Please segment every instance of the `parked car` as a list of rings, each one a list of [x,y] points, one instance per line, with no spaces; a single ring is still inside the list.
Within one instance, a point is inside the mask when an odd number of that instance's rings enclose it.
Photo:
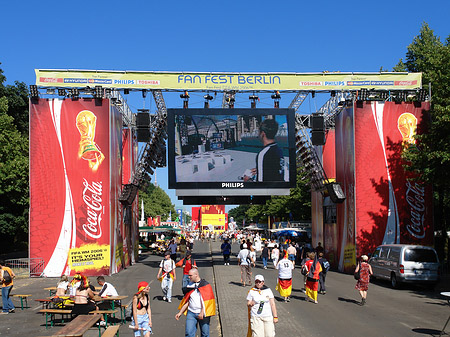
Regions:
[[[433,248],[425,246],[397,244],[391,245],[381,245],[376,248],[369,261],[372,268],[374,278],[385,279],[390,281],[393,288],[397,288],[400,283],[414,283],[429,284],[432,288],[439,282],[439,260],[436,252]]]

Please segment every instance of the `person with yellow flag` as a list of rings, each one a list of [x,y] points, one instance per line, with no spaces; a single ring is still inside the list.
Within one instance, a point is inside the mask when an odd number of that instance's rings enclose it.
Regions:
[[[201,337],[209,337],[210,327],[210,318],[216,314],[216,306],[214,293],[210,284],[205,280],[200,278],[198,270],[194,268],[189,271],[190,284],[182,290],[185,294],[178,308],[179,312],[175,315],[175,319],[178,321],[182,314],[186,314],[186,318],[185,337],[195,337],[197,330],[197,324],[199,325],[201,332]]]

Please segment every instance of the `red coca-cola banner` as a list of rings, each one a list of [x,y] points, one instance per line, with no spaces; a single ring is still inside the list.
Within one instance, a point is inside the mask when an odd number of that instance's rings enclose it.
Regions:
[[[92,275],[108,274],[110,270],[110,209],[109,100],[77,100],[41,99],[30,104],[30,258],[42,258],[45,262],[44,276],[57,276],[82,272]]]
[[[401,155],[406,146],[416,146],[420,149],[420,145],[415,143],[414,135],[425,130],[425,121],[429,107],[429,103],[357,102],[354,109],[348,108],[339,115],[336,121],[336,165],[337,181],[341,183],[346,197],[345,202],[337,206],[339,269],[351,271],[356,262],[356,256],[372,252],[377,245],[399,243],[429,245],[433,245],[432,206],[432,188],[412,179],[418,177],[404,171]]]

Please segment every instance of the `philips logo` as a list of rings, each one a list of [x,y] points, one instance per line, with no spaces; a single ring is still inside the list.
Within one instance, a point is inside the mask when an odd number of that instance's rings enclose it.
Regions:
[[[242,183],[222,183],[222,188],[243,188],[244,186],[244,184]]]

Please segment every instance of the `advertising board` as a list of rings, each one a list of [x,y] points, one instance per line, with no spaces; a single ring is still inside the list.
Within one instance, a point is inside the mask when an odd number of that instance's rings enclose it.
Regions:
[[[227,195],[253,195],[256,190],[265,188],[267,194],[277,194],[274,189],[288,189],[295,186],[296,173],[295,175],[294,109],[168,109],[168,120],[169,188],[180,190],[187,189],[233,191]]]

